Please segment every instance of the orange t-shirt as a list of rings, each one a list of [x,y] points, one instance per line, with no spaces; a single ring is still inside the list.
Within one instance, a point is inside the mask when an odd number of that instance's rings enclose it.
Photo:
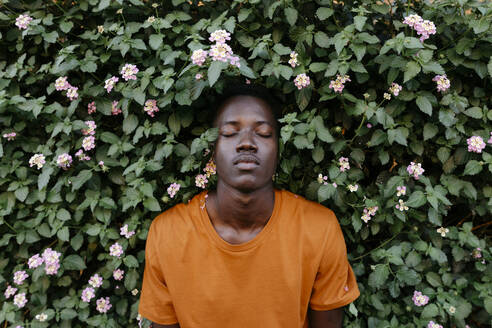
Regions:
[[[138,313],[157,324],[174,324],[179,322],[181,328],[215,328],[228,327],[255,328],[259,327],[278,328],[295,328],[308,327],[307,313],[308,307],[318,311],[335,309],[350,303],[360,295],[352,268],[348,263],[344,238],[339,224],[333,212],[321,205],[284,190],[275,190],[274,209],[268,222],[254,238],[242,244],[231,244],[222,239],[214,229],[205,207],[205,191],[197,195],[187,204],[179,204],[157,216],[149,229],[145,254],[146,263]]]

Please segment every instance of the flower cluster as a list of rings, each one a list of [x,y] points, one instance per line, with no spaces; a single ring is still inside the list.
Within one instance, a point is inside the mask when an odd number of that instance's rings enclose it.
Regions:
[[[405,195],[406,193],[406,187],[404,186],[397,186],[396,188],[397,192],[396,196],[398,197],[402,195]]]
[[[417,34],[421,36],[420,39],[421,43],[422,42],[430,37],[428,36],[436,33],[436,29],[435,25],[432,21],[426,20],[425,20],[421,17],[418,15],[414,14],[408,16],[404,18],[403,23],[409,26],[414,29],[417,33]]]
[[[323,174],[319,173],[317,180],[319,184],[324,183],[322,184],[326,185],[328,184],[327,179],[328,181],[328,177],[327,176],[323,176]]]
[[[106,313],[112,306],[110,302],[109,297],[104,298],[100,297],[96,302],[96,308],[98,312],[102,313]]]
[[[378,210],[378,206],[374,206],[365,208],[364,207],[363,214],[361,217],[361,221],[362,220],[366,223],[375,215],[377,210]]]
[[[40,322],[44,322],[48,317],[48,315],[44,313],[39,313],[41,314],[37,314],[35,317],[35,319],[39,320]]]
[[[412,300],[416,306],[423,306],[427,304],[429,300],[429,297],[425,295],[424,295],[419,291],[415,290],[413,295]]]
[[[118,82],[119,78],[115,76],[112,76],[112,77],[106,80],[105,79],[105,84],[104,88],[106,89],[107,93],[110,93],[116,83]]]
[[[97,126],[94,121],[90,120],[84,122],[88,128],[86,129],[82,129],[82,134],[85,135],[94,135],[96,130]]]
[[[428,326],[427,324],[427,328],[443,328],[443,326],[433,322],[434,321],[429,321]]]
[[[96,108],[95,101],[93,101],[89,103],[88,106],[88,113],[89,115],[96,112]]]
[[[38,254],[34,254],[36,255],[31,256],[28,261],[28,267],[31,269],[36,268],[38,267],[44,263],[44,259]]]
[[[75,154],[76,157],[81,161],[87,161],[91,159],[91,157],[85,154],[82,149],[79,149]]]
[[[203,169],[208,179],[211,176],[216,174],[216,166],[215,164],[211,159],[206,165],[204,169]]]
[[[158,112],[159,110],[159,109],[156,104],[157,103],[156,100],[150,99],[146,101],[144,105],[144,110],[149,116],[154,117],[154,113]]]
[[[174,198],[175,195],[179,190],[181,186],[181,185],[176,183],[172,183],[168,188],[167,191],[168,195],[172,198]]]
[[[118,100],[117,102],[116,100],[112,102],[112,107],[111,111],[112,115],[117,115],[123,112],[120,110],[122,109],[118,108]]]
[[[95,137],[91,135],[86,137],[85,137],[82,142],[82,146],[86,152],[87,151],[88,151],[94,148],[95,148]]]
[[[97,273],[90,277],[90,278],[88,282],[92,287],[97,288],[101,286],[103,282],[103,278],[97,274]]]
[[[290,58],[288,62],[291,66],[293,68],[295,68],[298,64],[298,59],[297,61],[298,54],[294,51],[293,50],[290,54]]]
[[[16,136],[16,132],[13,132],[9,133],[3,134],[3,138],[5,138],[9,141],[10,141],[14,140]]]
[[[406,203],[401,199],[399,199],[399,205],[398,203],[395,207],[399,210],[402,211],[406,211],[410,208],[404,204]]]
[[[208,51],[201,49],[194,50],[191,57],[192,63],[198,66],[202,66],[205,62],[208,56],[214,61],[230,62],[228,63],[239,68],[240,64],[239,62],[240,58],[234,55],[232,48],[225,42],[231,39],[230,37],[230,33],[224,30],[217,30],[212,32],[208,40],[215,43],[210,48],[210,50]],[[201,75],[194,77],[199,80],[202,76]]]
[[[487,143],[492,144],[492,132],[490,132],[490,137],[488,141],[487,142]]]
[[[207,176],[204,174],[198,174],[195,178],[195,185],[200,188],[205,188],[208,181]]]
[[[478,259],[482,257],[481,248],[477,248],[472,251],[472,257],[476,259]]]
[[[444,238],[449,231],[449,229],[447,228],[441,227],[436,230],[436,231],[441,234],[442,238],[443,236]]]
[[[42,257],[45,264],[45,273],[48,275],[56,275],[60,266],[59,262],[59,258],[61,255],[61,253],[54,251],[50,248],[48,248],[42,253]]]
[[[118,257],[119,258],[123,253],[123,249],[121,245],[117,242],[110,246],[110,253],[108,253],[112,256]]]
[[[485,142],[483,140],[480,136],[473,136],[467,139],[468,148],[468,152],[470,152],[481,153],[482,151],[486,146]]]
[[[37,167],[37,169],[41,169],[46,162],[45,160],[45,156],[42,154],[35,154],[30,158],[29,163],[30,167],[34,166],[35,164]]]
[[[345,157],[340,157],[339,160],[338,164],[340,167],[340,171],[343,172],[350,169],[349,159]]]
[[[359,186],[356,184],[354,185],[350,184],[346,187],[348,188],[350,192],[355,192],[358,190]]]
[[[136,80],[136,75],[139,71],[139,70],[136,65],[130,64],[129,65],[128,63],[124,65],[120,73],[125,81],[132,80]]]
[[[331,80],[329,86],[329,88],[334,90],[336,92],[341,93],[343,90],[345,86],[344,84],[348,81],[351,81],[349,76],[347,75],[338,75],[337,73],[337,77],[336,80]]]
[[[135,233],[135,231],[129,231],[128,228],[128,224],[126,224],[120,228],[120,235],[121,235],[128,239],[134,235]]]
[[[60,155],[59,155],[57,159],[57,165],[63,169],[65,170],[69,168],[72,162],[72,158],[68,153],[64,153]]]
[[[27,28],[29,24],[33,19],[28,15],[20,14],[16,19],[15,25],[21,30],[23,29],[27,29]]]
[[[308,86],[309,84],[310,86],[310,78],[304,73],[300,73],[302,74],[297,75],[295,79],[294,78],[294,83],[295,85],[299,90]]]
[[[24,307],[27,302],[26,294],[25,292],[15,295],[14,298],[13,302],[19,309],[23,307]]]
[[[118,269],[117,269],[113,271],[113,278],[118,281],[122,280],[124,276],[124,270]]]
[[[5,298],[7,299],[14,295],[15,295],[16,291],[17,293],[17,288],[13,287],[9,285],[7,285],[7,288],[4,293]]]
[[[437,90],[440,92],[443,92],[450,88],[450,81],[446,76],[445,74],[443,75],[436,75],[432,80],[436,82],[437,86]]]
[[[425,170],[421,167],[421,163],[417,163],[411,162],[409,166],[408,164],[407,171],[408,173],[413,176],[415,180],[418,180],[420,175],[422,175]]]
[[[395,97],[399,95],[399,92],[403,89],[401,88],[403,87],[398,84],[393,82],[389,89],[389,90]]]
[[[77,99],[78,97],[78,87],[75,87],[71,85],[68,81],[66,76],[62,76],[64,77],[60,77],[55,80],[55,89],[58,91],[62,91],[66,90],[67,91],[66,95],[71,101]]]
[[[22,284],[24,280],[28,278],[30,276],[23,270],[18,270],[20,271],[16,271],[14,274],[13,280],[15,284],[20,285]]]

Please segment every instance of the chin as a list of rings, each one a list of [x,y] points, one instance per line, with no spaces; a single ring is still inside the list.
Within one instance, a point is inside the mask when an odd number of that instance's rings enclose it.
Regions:
[[[258,183],[258,181],[254,181],[254,179],[251,179],[246,177],[242,177],[236,181],[232,184],[231,183],[232,187],[244,193],[250,193],[257,190],[265,187],[268,182],[269,183],[271,183],[271,181],[267,181],[267,183],[262,182],[264,183]]]

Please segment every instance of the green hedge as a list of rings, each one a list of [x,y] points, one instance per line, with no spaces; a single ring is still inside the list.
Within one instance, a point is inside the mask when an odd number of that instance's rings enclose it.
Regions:
[[[229,77],[269,86],[284,102],[280,142],[281,158],[274,184],[319,202],[335,211],[342,226],[362,296],[346,309],[345,327],[451,327],[483,327],[490,324],[492,302],[490,228],[492,205],[491,85],[492,79],[492,4],[485,0],[432,1],[230,0],[205,1],[79,0],[23,1],[0,1],[0,143],[0,326],[5,327],[136,327],[138,299],[144,265],[144,247],[149,224],[158,213],[190,198],[202,189],[195,186],[195,177],[203,173],[217,132],[208,125],[214,102]],[[227,47],[209,39],[212,32],[222,29],[230,34],[227,62],[215,60]],[[167,191],[172,182],[181,185],[173,198]],[[123,280],[115,280],[113,270],[124,270]],[[206,188],[213,187],[214,176]]]

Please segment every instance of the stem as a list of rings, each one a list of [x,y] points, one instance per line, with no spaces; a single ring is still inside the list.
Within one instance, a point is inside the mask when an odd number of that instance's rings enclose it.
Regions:
[[[6,221],[3,222],[12,230],[16,233],[18,232]]]
[[[391,241],[398,236],[401,232],[399,232],[393,236],[389,239],[384,242],[375,248],[364,254],[352,260],[355,261],[359,260],[370,254],[374,251],[382,247]]]

